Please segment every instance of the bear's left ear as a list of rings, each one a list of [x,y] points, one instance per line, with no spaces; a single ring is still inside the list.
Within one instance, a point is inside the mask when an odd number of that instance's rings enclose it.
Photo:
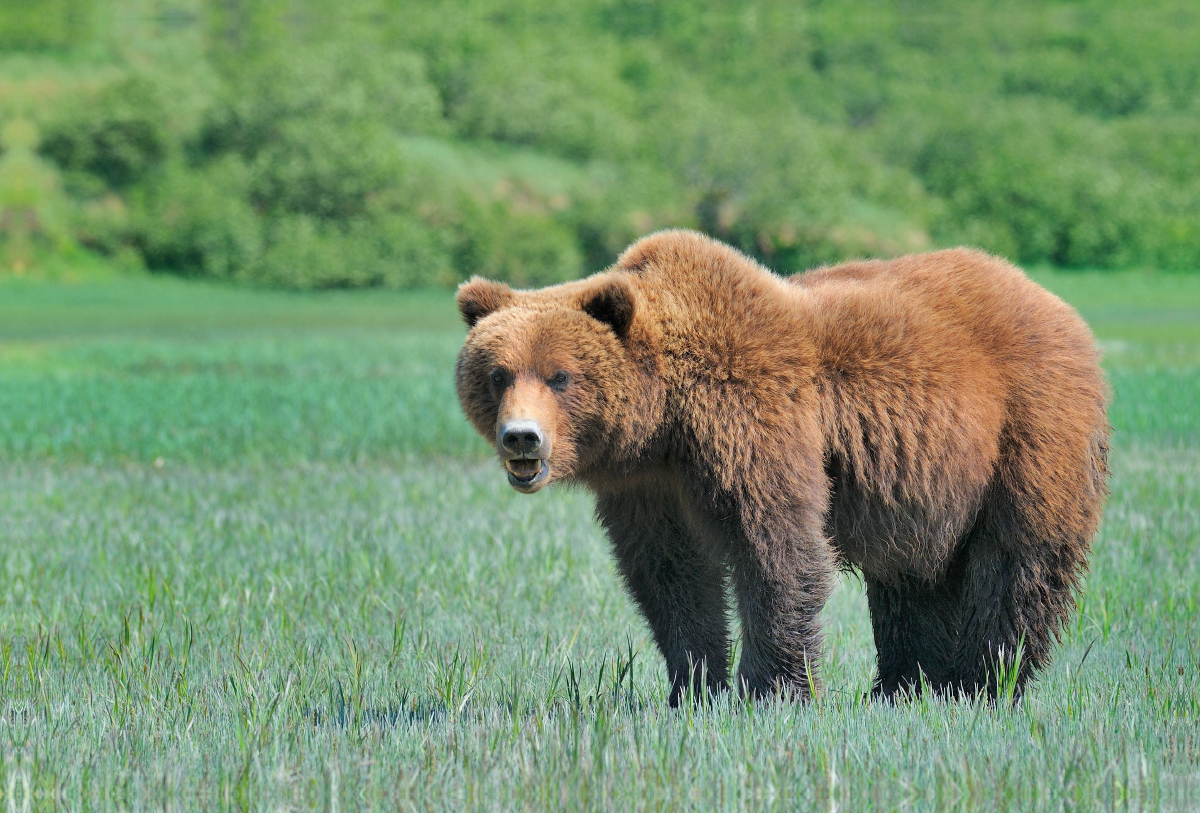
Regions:
[[[460,285],[456,295],[456,301],[460,314],[468,328],[473,328],[479,320],[508,304],[513,299],[513,292],[507,285],[473,276],[470,280]]]
[[[627,281],[615,276],[604,282],[601,286],[585,295],[582,304],[583,311],[593,318],[610,326],[618,338],[625,338],[635,315],[635,301],[633,292]]]

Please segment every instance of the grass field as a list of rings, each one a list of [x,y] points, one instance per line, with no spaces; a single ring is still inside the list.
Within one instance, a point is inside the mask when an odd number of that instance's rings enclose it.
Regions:
[[[1078,615],[1049,671],[1016,709],[923,700],[895,708],[863,704],[874,655],[861,583],[846,578],[827,609],[826,693],[814,705],[745,704],[727,697],[701,708],[667,709],[664,667],[619,581],[585,493],[554,489],[531,498],[514,493],[455,405],[450,372],[461,335],[448,293],[292,295],[145,278],[86,284],[0,282],[0,792],[8,809],[460,809],[1200,810],[1200,276],[1044,273],[1037,277],[1081,308],[1103,343],[1115,396],[1112,494]]]

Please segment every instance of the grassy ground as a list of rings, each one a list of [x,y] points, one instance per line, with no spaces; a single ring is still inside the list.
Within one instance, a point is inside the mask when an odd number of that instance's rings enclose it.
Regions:
[[[845,579],[827,610],[826,695],[814,705],[743,704],[726,698],[703,710],[668,710],[663,665],[617,579],[586,494],[558,489],[529,498],[513,493],[455,407],[450,377],[461,332],[447,294],[271,294],[153,279],[82,284],[0,283],[0,789],[9,808],[502,809],[946,809],[985,810],[1200,809],[1200,326],[1200,277],[1044,274],[1038,278],[1078,305],[1101,337],[1114,392],[1113,491],[1079,614],[1049,671],[1017,709],[922,701],[896,708],[863,705],[874,658],[861,584]]]

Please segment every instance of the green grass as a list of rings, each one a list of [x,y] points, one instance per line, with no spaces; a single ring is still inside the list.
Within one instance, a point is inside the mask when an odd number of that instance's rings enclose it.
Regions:
[[[827,609],[826,694],[811,706],[719,700],[708,708],[668,710],[663,665],[618,579],[586,493],[555,489],[532,498],[515,494],[458,413],[449,379],[460,336],[449,293],[289,295],[145,278],[81,285],[0,283],[0,771],[0,793],[12,809],[34,808],[481,809],[1195,810],[1200,793],[1200,600],[1200,285],[1190,276],[1044,274],[1037,278],[1077,304],[1098,330],[1115,394],[1112,494],[1079,613],[1047,673],[1017,709],[923,701],[895,708],[862,704],[872,676],[873,650],[861,584],[845,578]]]

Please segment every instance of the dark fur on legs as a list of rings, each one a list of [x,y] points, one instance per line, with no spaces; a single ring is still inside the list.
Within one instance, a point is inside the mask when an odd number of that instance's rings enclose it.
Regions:
[[[1029,680],[1048,664],[1060,632],[1074,611],[1079,581],[1086,569],[1086,554],[1100,517],[1107,470],[1107,427],[1094,435],[1079,464],[1071,466],[1047,458],[1045,453],[1017,441],[1004,463],[968,538],[959,641],[952,676],[953,687],[963,695],[985,694],[993,702],[1000,695],[999,677],[1003,671],[1017,667],[1012,699],[1019,700]],[[1056,466],[1055,474],[1066,491],[1081,497],[1066,504],[1056,504],[1056,493],[1040,486],[1051,474],[1046,468]]]
[[[1075,511],[1056,504],[1035,485],[1052,463],[1014,442],[969,531],[965,534],[946,573],[932,584],[910,579],[884,583],[868,580],[867,589],[880,671],[872,696],[888,699],[920,692],[923,679],[939,696],[984,697],[995,703],[1008,688],[1014,702],[1020,700],[1030,679],[1049,663],[1051,651],[1075,607],[1075,594],[1086,565],[1086,551],[1099,519],[1107,469],[1106,431],[1094,435],[1082,465],[1058,468],[1076,479],[1074,487],[1085,498],[1074,502]]]
[[[764,555],[770,546],[741,543],[734,548],[741,554],[733,558],[733,583],[743,630],[743,649],[737,677],[738,689],[748,697],[761,697],[778,693],[794,699],[809,700],[821,685],[818,669],[822,635],[818,616],[832,589],[833,557],[822,537],[817,536],[815,545],[775,546],[790,551],[782,555]],[[811,566],[803,568],[789,567],[787,562],[806,559]],[[788,540],[789,535],[779,534],[776,539]],[[792,539],[807,539],[796,533]]]
[[[933,585],[912,577],[884,581],[869,578],[866,582],[868,603],[877,655],[878,675],[871,694],[873,698],[891,700],[901,696],[915,696],[926,685],[936,693],[942,694],[952,683],[958,636],[958,623],[961,589],[961,573],[957,569]]]
[[[688,532],[675,500],[656,491],[633,490],[599,496],[596,511],[611,540],[621,575],[651,628],[656,643],[665,658],[671,686],[670,705],[677,706],[690,691],[695,697],[728,687],[729,640],[725,592],[726,566],[711,549],[706,549]]]

